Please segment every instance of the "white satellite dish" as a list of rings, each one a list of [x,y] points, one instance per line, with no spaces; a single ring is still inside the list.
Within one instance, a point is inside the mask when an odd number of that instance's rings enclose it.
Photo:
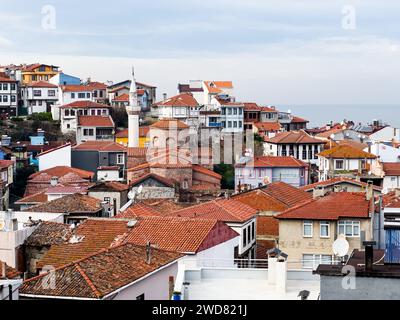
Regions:
[[[128,193],[128,197],[131,201],[132,200],[135,198],[136,194],[137,193],[133,190],[132,190]]]
[[[137,191],[138,195],[139,194],[143,191],[143,187],[144,186],[140,185]]]
[[[349,244],[344,235],[339,235],[338,239],[334,241],[333,245],[332,246],[333,252],[336,256],[343,257],[348,254],[349,248]]]

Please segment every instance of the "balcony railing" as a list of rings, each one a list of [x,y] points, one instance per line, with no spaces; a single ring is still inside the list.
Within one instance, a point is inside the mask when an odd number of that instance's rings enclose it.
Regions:
[[[114,138],[114,136],[112,135],[96,135],[96,140],[113,140]]]

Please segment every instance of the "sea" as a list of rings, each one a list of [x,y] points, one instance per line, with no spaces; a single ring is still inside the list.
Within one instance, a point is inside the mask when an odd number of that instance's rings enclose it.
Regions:
[[[371,123],[375,120],[382,120],[383,122],[395,127],[400,128],[400,104],[396,105],[389,105],[385,104],[381,105],[377,104],[368,104],[364,105],[354,104],[321,104],[317,105],[314,104],[310,105],[277,105],[277,109],[281,111],[286,111],[291,110],[292,114],[310,121],[308,127],[310,128],[323,126],[333,121],[334,123],[339,122],[345,119],[350,120],[357,124],[361,122],[363,124]]]

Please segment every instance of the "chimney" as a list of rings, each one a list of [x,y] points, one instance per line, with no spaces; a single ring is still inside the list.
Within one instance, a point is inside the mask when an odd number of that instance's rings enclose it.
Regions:
[[[147,264],[151,264],[151,243],[149,242],[147,242],[146,247],[146,262]]]
[[[55,187],[56,186],[58,185],[58,177],[55,176],[51,178],[50,182],[51,186]]]
[[[368,181],[368,184],[366,188],[366,200],[369,201],[373,198],[373,186],[372,181]]]
[[[373,246],[377,243],[374,241],[364,241],[363,244],[365,247],[365,271],[372,271],[373,267]]]
[[[313,189],[313,198],[315,199],[321,197],[323,197],[325,194],[325,190],[323,186],[317,186],[317,187]]]
[[[167,93],[163,93],[163,101],[166,101],[167,99]]]

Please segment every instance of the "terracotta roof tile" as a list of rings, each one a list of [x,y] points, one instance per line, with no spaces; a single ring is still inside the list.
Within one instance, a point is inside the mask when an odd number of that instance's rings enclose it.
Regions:
[[[317,155],[323,157],[328,158],[349,159],[376,159],[376,156],[372,154],[358,149],[348,145],[339,145],[339,146],[323,151]]]
[[[31,181],[42,174],[46,174],[52,177],[59,177],[59,178],[66,175],[70,173],[74,173],[78,175],[83,179],[91,180],[95,174],[92,172],[76,168],[64,166],[57,166],[55,167],[40,171],[31,175],[29,178]]]
[[[128,94],[123,94],[119,96],[118,96],[113,99],[113,101],[118,102],[129,102],[130,98],[130,95]]]
[[[276,217],[279,219],[299,219],[322,220],[337,220],[340,218],[350,217],[355,218],[369,218],[371,209],[371,201],[366,200],[365,193],[340,192],[336,192],[320,198],[310,200],[287,210]]]
[[[109,192],[115,191],[120,192],[129,190],[129,186],[126,184],[121,183],[113,181],[106,181],[102,182],[99,182],[96,184],[88,188],[89,191],[111,191]]]
[[[357,185],[361,187],[365,188],[369,185],[367,183],[353,179],[345,177],[338,177],[330,179],[311,184],[301,187],[302,190],[309,191],[319,186],[331,186],[343,183],[347,183]],[[373,185],[373,189],[377,191],[381,191],[382,189],[383,188]]]
[[[15,269],[11,267],[6,264],[5,263],[6,271],[5,269],[6,278],[9,279],[16,279],[20,278],[21,272],[20,272]],[[3,264],[4,262],[0,260],[0,281],[1,279]]]
[[[311,199],[312,195],[305,191],[290,185],[283,182],[274,182],[265,186],[259,189],[266,193],[270,196],[280,201],[286,205],[292,207],[298,204]]]
[[[192,165],[192,167],[193,171],[207,175],[211,176],[218,179],[222,179],[222,176],[219,174],[213,171],[203,167],[199,165]]]
[[[213,219],[225,222],[243,222],[247,221],[251,219],[256,215],[258,211],[243,203],[234,199],[219,199],[207,202],[174,212],[168,214],[172,216],[186,217],[198,219]]]
[[[31,246],[39,246],[37,247],[56,245],[61,244],[68,240],[72,235],[72,231],[70,225],[46,221],[42,221],[39,225],[31,235],[25,240],[24,245]]]
[[[253,125],[257,127],[259,131],[280,131],[282,128],[279,122],[258,122]]]
[[[85,213],[89,214],[96,213],[102,210],[101,201],[97,199],[77,193],[65,196],[46,203],[31,207],[23,211],[30,212],[36,212],[59,213]]]
[[[27,280],[20,288],[20,294],[25,295],[45,296],[74,297],[99,299],[155,271],[160,268],[173,262],[182,257],[179,253],[163,251],[158,249],[152,248],[151,262],[148,265],[146,257],[146,247],[129,244],[126,244],[103,250],[85,258],[56,269],[54,272],[57,285],[53,288],[44,288],[42,280],[47,274],[43,274],[34,278]]]
[[[31,195],[27,196],[15,202],[15,204],[19,205],[24,204],[36,204],[48,202],[47,201],[48,198],[45,192],[41,192]]]
[[[154,173],[148,173],[129,183],[130,186],[135,186],[150,178],[154,179],[169,187],[173,188],[175,185],[174,181],[156,174]]]
[[[40,88],[58,88],[58,86],[45,81],[36,81],[38,82],[33,82],[26,85],[27,87]]]
[[[135,219],[139,217],[146,216],[160,216],[161,214],[157,209],[152,206],[148,205],[144,204],[146,203],[138,202],[140,203],[136,203],[124,211],[115,216],[114,218],[121,219],[121,218],[128,219]]]
[[[78,124],[79,126],[98,127],[110,127],[114,128],[116,126],[115,125],[111,117],[112,116],[79,116],[78,119]]]
[[[60,108],[111,108],[110,106],[103,104],[98,103],[91,101],[75,101],[77,102],[72,102],[72,103],[61,106]]]
[[[265,137],[265,141],[276,144],[302,144],[306,143],[313,144],[324,144],[324,142],[318,139],[314,138],[303,131],[290,131],[286,132],[279,133],[274,137],[269,139]]]
[[[304,162],[293,157],[270,156],[264,156],[260,157],[257,157],[246,164],[238,164],[235,166],[240,167],[244,166],[257,167],[309,167],[307,166],[309,165]]]
[[[167,99],[165,101],[161,101],[154,104],[157,106],[162,106],[181,107],[179,106],[186,107],[196,107],[200,105],[198,103],[191,93],[183,93],[178,95],[177,95]]]
[[[162,119],[151,125],[150,124],[150,128],[165,129],[163,130],[170,129],[178,129],[178,130],[182,129],[186,129],[191,128],[183,122],[175,119]]]
[[[264,212],[262,211],[282,212],[290,207],[290,206],[271,196],[259,189],[254,190],[238,194],[233,196],[233,200],[234,199],[243,203],[259,211]]]
[[[87,141],[76,146],[72,149],[79,151],[81,150],[86,151],[93,151],[112,152],[127,152],[127,148],[124,146],[113,141]]]

